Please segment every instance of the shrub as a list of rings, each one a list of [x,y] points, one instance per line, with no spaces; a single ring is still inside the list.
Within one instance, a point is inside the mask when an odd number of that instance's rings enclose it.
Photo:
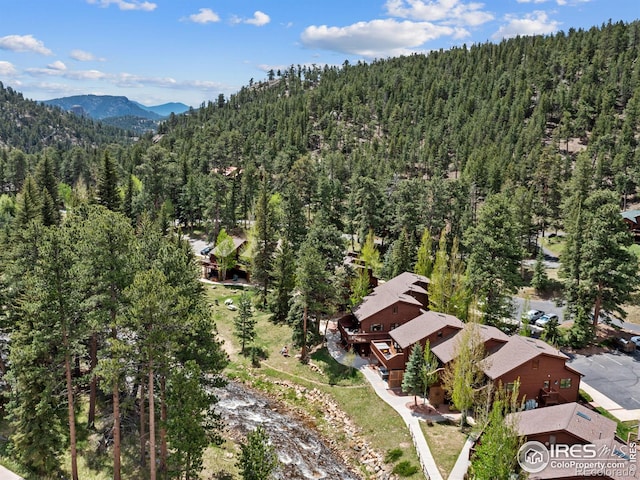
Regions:
[[[396,461],[403,455],[403,451],[398,448],[394,448],[396,449],[392,449],[388,450],[384,460],[385,463],[392,463]]]
[[[398,475],[402,477],[408,477],[418,472],[418,467],[412,464],[408,461],[402,461],[396,465],[393,469],[392,473]]]

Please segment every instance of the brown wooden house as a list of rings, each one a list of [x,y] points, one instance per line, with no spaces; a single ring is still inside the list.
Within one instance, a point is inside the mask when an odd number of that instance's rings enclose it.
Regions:
[[[630,210],[622,212],[623,221],[624,220],[633,236],[636,243],[640,243],[640,210]]]
[[[545,406],[568,403],[577,401],[581,374],[566,364],[568,357],[558,350],[542,340],[516,335],[509,338],[508,342],[495,352],[486,358],[484,370],[486,375],[496,385],[500,383],[507,388],[519,381],[519,395],[526,400],[534,400],[539,406]]]
[[[343,345],[348,348],[352,348],[361,354],[370,354],[370,342],[389,338],[389,332],[398,327],[419,316],[428,304],[427,286],[429,282],[428,278],[413,273],[405,272],[390,280],[377,286],[353,311],[351,315],[347,315],[337,321]]]
[[[226,272],[226,278],[220,278],[220,274],[218,262],[214,252],[215,249],[211,250],[209,254],[205,256],[201,263],[203,271],[203,277],[207,279],[213,279],[218,281],[222,281],[230,279],[236,280],[241,279],[250,280],[250,275],[248,270],[241,262],[241,255],[248,241],[245,238],[233,236],[232,238],[234,246],[236,264]]]
[[[421,315],[390,331],[388,339],[371,342],[371,352],[379,363],[380,370],[388,375],[388,384],[391,389],[401,386],[403,374],[413,345],[420,344],[423,349],[427,341],[431,344],[440,340],[450,338],[463,328],[464,324],[454,316],[431,311],[423,311]]]

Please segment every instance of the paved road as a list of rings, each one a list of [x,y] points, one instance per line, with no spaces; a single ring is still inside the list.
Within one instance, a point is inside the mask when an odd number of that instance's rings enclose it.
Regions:
[[[640,409],[640,352],[630,353],[613,352],[590,355],[576,355],[572,357],[569,363],[571,367],[584,374],[583,381],[596,390],[602,393],[625,409],[632,410]]]

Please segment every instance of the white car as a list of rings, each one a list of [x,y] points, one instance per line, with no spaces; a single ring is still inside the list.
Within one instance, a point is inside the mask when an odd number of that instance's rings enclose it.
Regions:
[[[630,342],[634,343],[636,347],[640,348],[640,336],[634,336],[630,338]]]
[[[533,323],[545,314],[545,312],[539,310],[533,309],[526,312],[525,317],[527,319],[528,323]]]
[[[552,319],[559,323],[559,316],[555,314],[551,313],[549,314],[545,314],[535,321],[535,325],[539,327],[543,327]]]

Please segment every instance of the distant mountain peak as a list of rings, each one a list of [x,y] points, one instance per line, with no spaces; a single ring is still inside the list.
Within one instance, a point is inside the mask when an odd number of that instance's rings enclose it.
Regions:
[[[78,95],[53,99],[44,101],[43,103],[49,105],[57,106],[67,111],[72,111],[76,112],[81,111],[87,116],[94,119],[99,120],[116,117],[135,117],[153,120],[159,120],[173,113],[179,114],[189,110],[189,106],[179,103],[168,103],[161,105],[148,107],[134,101],[130,100],[125,96],[102,95],[89,94],[85,95]]]

